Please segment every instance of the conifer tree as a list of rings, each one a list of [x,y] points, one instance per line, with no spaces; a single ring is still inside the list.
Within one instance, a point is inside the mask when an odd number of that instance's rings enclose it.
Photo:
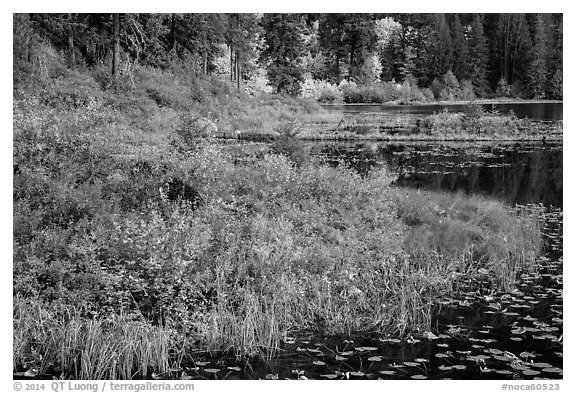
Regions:
[[[512,35],[511,66],[511,78],[512,84],[517,83],[524,84],[528,82],[528,71],[530,64],[532,48],[532,43],[529,29],[526,17],[526,14],[514,14],[513,17],[512,29],[513,35]]]
[[[461,23],[459,15],[455,13],[452,30],[452,43],[453,53],[452,57],[451,68],[458,80],[462,80],[468,77],[467,71],[468,53],[469,52],[463,27]]]
[[[429,59],[427,72],[428,78],[424,82],[425,85],[430,84],[433,79],[444,75],[451,68],[453,54],[452,39],[448,25],[444,14],[436,14],[435,19],[435,27],[432,34],[427,54]]]
[[[557,15],[553,15],[553,49],[551,57],[551,61],[548,72],[549,74],[549,79],[547,91],[549,98],[562,99],[563,95],[563,17],[562,13]]]
[[[541,14],[537,14],[535,24],[534,43],[532,53],[532,58],[529,69],[528,75],[530,95],[534,98],[544,98],[546,94],[547,72],[546,68],[548,56],[549,41],[547,36],[543,18]]]
[[[487,74],[488,52],[487,41],[484,32],[482,17],[478,14],[474,14],[470,30],[469,49],[469,76],[475,89],[475,93],[478,95],[483,95],[488,87],[486,78]]]
[[[306,52],[306,48],[304,39],[305,27],[303,17],[297,14],[265,14],[262,21],[262,25],[265,31],[265,38],[266,48],[262,54],[263,59],[267,65],[269,81],[277,92],[285,92],[294,95],[298,95],[301,90],[301,84],[304,72],[302,59]]]

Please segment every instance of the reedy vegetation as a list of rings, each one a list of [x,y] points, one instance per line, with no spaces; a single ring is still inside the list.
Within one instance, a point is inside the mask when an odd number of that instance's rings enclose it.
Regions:
[[[102,90],[88,73],[75,73],[47,82],[44,89],[16,94],[14,105],[14,370],[35,365],[42,372],[56,372],[82,379],[147,377],[151,372],[162,373],[192,359],[196,350],[229,351],[237,356],[273,356],[284,336],[299,331],[351,334],[362,331],[393,335],[415,334],[429,329],[434,302],[457,291],[463,277],[489,282],[484,291],[509,289],[519,269],[529,269],[540,246],[535,217],[510,211],[499,203],[475,198],[398,190],[390,185],[391,176],[381,169],[364,178],[345,166],[329,167],[305,158],[296,148],[254,156],[236,147],[204,139],[183,137],[182,120],[189,113],[217,113],[220,125],[238,121],[258,127],[290,128],[289,124],[297,115],[309,112],[305,104],[291,99],[224,94],[226,87],[211,80],[196,80],[192,91],[179,87],[172,74],[143,68],[134,91]],[[179,184],[191,186],[201,198],[190,201],[184,186],[177,191],[186,198],[173,198],[169,188]],[[202,98],[190,100],[189,91]]]

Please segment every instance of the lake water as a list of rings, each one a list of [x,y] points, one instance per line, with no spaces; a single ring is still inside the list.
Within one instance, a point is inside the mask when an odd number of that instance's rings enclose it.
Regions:
[[[361,104],[359,105],[328,105],[322,106],[327,109],[347,113],[378,112],[383,112],[405,114],[416,114],[427,115],[437,113],[446,110],[450,112],[464,112],[466,109],[466,105],[446,104],[405,105],[387,105]],[[536,120],[563,120],[563,103],[510,103],[506,104],[481,104],[486,111],[495,110],[501,113],[508,114],[511,110],[520,118],[527,117]]]
[[[563,159],[562,144],[540,143],[531,144],[505,143],[500,144],[488,143],[407,143],[363,142],[359,143],[317,143],[309,145],[312,153],[333,164],[342,160],[365,176],[374,167],[384,166],[391,172],[396,173],[396,185],[442,191],[481,194],[502,200],[509,204],[518,204],[541,203],[547,206],[563,207]]]

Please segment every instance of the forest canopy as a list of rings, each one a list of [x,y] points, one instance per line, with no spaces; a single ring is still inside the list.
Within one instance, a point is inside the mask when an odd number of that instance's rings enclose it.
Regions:
[[[458,96],[562,99],[563,14],[227,14],[13,14],[14,64],[15,87],[27,80],[30,74],[41,72],[49,56],[46,52],[47,45],[63,54],[70,67],[86,68],[108,65],[113,74],[125,71],[132,63],[166,69],[176,62],[184,62],[197,74],[212,75],[231,80],[239,86],[252,80],[273,92],[303,95],[306,86],[320,83],[330,87],[348,83],[363,86],[392,82],[426,90],[426,95],[438,99],[453,99]]]

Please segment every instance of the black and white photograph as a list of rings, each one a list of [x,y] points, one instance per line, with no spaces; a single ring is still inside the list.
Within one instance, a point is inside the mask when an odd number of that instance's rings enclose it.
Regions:
[[[146,12],[131,4],[123,8],[135,12],[12,12],[12,182],[12,391],[102,391],[212,390],[230,381],[249,380],[256,389],[272,390],[289,380],[323,380],[339,391],[349,381],[372,381],[367,391],[393,386],[397,389],[427,389],[432,382],[468,381],[458,389],[471,389],[481,381],[495,381],[487,391],[526,390],[562,391],[564,376],[563,215],[563,12],[524,12],[519,2],[515,12],[459,12],[437,7],[440,12],[386,12],[385,4],[337,14],[327,5],[324,12],[243,12],[199,12],[190,3],[184,12]],[[318,390],[320,385],[302,381],[289,389]]]

